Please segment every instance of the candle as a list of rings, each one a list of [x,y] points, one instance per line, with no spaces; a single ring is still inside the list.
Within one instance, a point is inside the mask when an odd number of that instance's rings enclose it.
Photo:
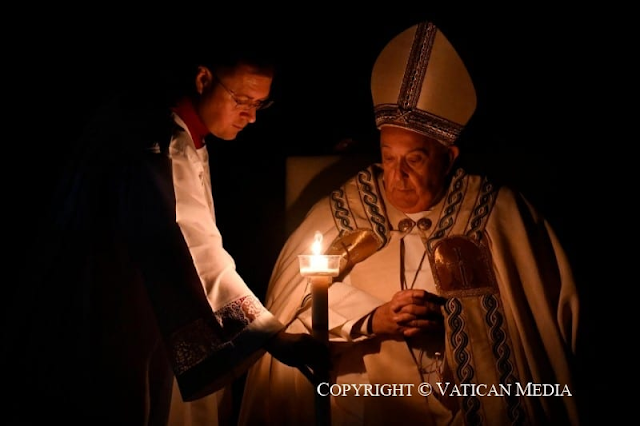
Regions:
[[[301,276],[307,277],[311,288],[312,310],[312,336],[328,345],[328,290],[334,276],[338,276],[341,255],[321,255],[323,234],[316,231],[311,249],[313,255],[299,255],[299,264]],[[330,425],[331,414],[330,405],[330,396],[316,393],[315,397],[317,425]],[[316,378],[322,382],[330,383],[330,376],[329,371],[315,371]]]
[[[323,237],[321,233],[316,231],[313,242],[311,247],[312,255],[299,255],[300,274],[308,278],[311,287],[312,305],[312,327],[314,336],[324,341],[328,341],[328,289],[333,277],[339,275],[340,255],[324,255],[320,254],[322,250],[322,243]]]
[[[332,279],[330,276],[313,276],[309,278],[311,286],[312,306],[312,335],[321,341],[328,342],[328,289]]]

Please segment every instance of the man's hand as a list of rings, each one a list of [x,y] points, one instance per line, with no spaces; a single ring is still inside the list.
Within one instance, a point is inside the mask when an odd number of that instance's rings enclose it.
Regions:
[[[390,301],[377,308],[373,313],[372,326],[372,332],[379,335],[403,336],[410,337],[423,332],[441,331],[443,327],[443,318],[441,307],[446,299],[423,290],[412,289],[398,291]]]
[[[312,383],[316,383],[314,379],[311,375],[311,371],[317,373],[322,372],[324,375],[331,368],[330,353],[328,346],[308,334],[302,333],[291,333],[281,330],[265,344],[265,349],[275,358],[281,362],[289,366],[298,368]]]

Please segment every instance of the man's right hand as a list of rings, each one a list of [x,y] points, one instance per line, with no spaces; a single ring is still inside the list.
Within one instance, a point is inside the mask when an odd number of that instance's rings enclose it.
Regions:
[[[315,380],[310,376],[310,372],[325,374],[331,367],[330,351],[327,345],[308,334],[304,333],[288,333],[283,329],[274,336],[266,343],[265,348],[272,356],[288,366],[295,367],[302,371],[309,380],[315,383]]]
[[[379,335],[386,335],[410,337],[425,332],[443,331],[443,315],[441,309],[445,299],[424,290],[410,289],[396,292],[391,300],[377,308],[373,313],[372,326],[372,333]]]

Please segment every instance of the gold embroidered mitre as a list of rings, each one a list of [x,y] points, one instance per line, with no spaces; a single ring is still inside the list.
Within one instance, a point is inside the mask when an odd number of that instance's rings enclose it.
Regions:
[[[405,128],[430,137],[448,146],[453,145],[476,109],[476,94],[471,78],[462,60],[443,33],[431,22],[423,22],[405,30],[390,41],[378,56],[372,72],[371,87],[376,124],[378,128],[385,126],[395,126]]]

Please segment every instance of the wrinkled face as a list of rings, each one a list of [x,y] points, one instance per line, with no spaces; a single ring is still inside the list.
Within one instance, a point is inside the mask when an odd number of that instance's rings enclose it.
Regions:
[[[224,140],[232,140],[236,138],[238,133],[247,125],[256,121],[257,105],[268,98],[273,78],[272,74],[266,75],[248,65],[240,65],[235,68],[215,76],[207,67],[200,67],[196,79],[196,87],[200,96],[197,102],[197,110],[200,117],[206,126],[213,135]]]
[[[439,142],[428,137],[405,129],[389,126],[383,126],[380,131],[381,153],[385,188],[388,200],[391,204],[404,213],[415,213],[427,210],[445,193],[446,177],[459,151],[456,146],[447,147]]]

